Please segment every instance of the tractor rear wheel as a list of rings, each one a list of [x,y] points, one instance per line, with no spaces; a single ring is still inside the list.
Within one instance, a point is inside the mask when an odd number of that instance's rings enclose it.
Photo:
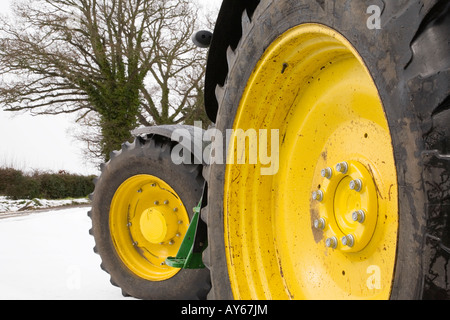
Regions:
[[[165,259],[169,256],[176,256],[193,214],[193,209],[201,198],[204,182],[201,172],[201,165],[175,165],[171,159],[171,151],[174,144],[169,139],[153,136],[145,139],[138,136],[132,144],[125,143],[120,151],[113,153],[109,162],[102,168],[102,172],[96,183],[93,199],[92,211],[88,214],[92,220],[92,228],[90,232],[95,238],[96,245],[94,249],[102,259],[101,267],[110,274],[112,284],[120,287],[124,295],[144,299],[205,299],[210,286],[208,269],[189,270],[174,268],[165,264]]]
[[[216,94],[219,105],[216,127],[219,131],[261,129],[278,130],[280,139],[279,153],[271,158],[280,163],[273,175],[262,175],[266,162],[233,165],[241,155],[236,144],[229,144],[227,165],[213,163],[208,170],[208,206],[203,216],[208,225],[209,245],[205,257],[212,279],[211,299],[411,299],[450,296],[447,278],[449,270],[450,181],[450,141],[448,125],[450,119],[449,90],[450,53],[448,49],[449,1],[384,1],[373,12],[384,13],[379,17],[370,16],[367,1],[294,1],[262,0],[251,18],[244,12],[242,18],[243,35],[236,50],[229,49],[227,54],[229,71],[225,87],[217,87]]]

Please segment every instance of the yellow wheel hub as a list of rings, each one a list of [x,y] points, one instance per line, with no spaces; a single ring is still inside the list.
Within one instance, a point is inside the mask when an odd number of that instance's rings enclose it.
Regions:
[[[152,243],[159,243],[169,241],[175,237],[178,228],[177,219],[177,215],[173,214],[168,207],[159,208],[155,207],[152,207],[145,210],[142,214],[140,220],[140,230],[142,234],[146,240]]]
[[[123,182],[114,195],[110,210],[110,232],[116,251],[123,262],[133,273],[142,278],[152,281],[159,281],[166,280],[174,276],[180,270],[165,265],[164,261],[169,256],[175,256],[180,246],[189,224],[189,219],[186,209],[175,191],[163,180],[151,175],[137,175]]]
[[[344,171],[344,173],[329,167],[323,169],[317,183],[321,184],[321,189],[313,192],[313,198],[318,203],[312,204],[313,212],[319,213],[314,221],[314,227],[319,230],[323,230],[324,234],[319,236],[325,237],[328,241],[328,246],[337,248],[345,252],[358,252],[365,248],[371,240],[374,233],[378,218],[378,206],[376,186],[369,171],[360,162],[354,161],[338,163],[336,166]],[[333,244],[334,237],[339,240],[346,238],[344,246],[340,240]],[[328,177],[326,173],[331,173]]]
[[[266,50],[249,79],[238,109],[233,129],[278,129],[280,138],[279,157],[279,171],[273,176],[261,176],[262,164],[227,165],[224,190],[224,229],[228,268],[233,295],[240,299],[389,299],[393,279],[397,242],[398,216],[396,170],[389,127],[377,89],[362,59],[352,45],[339,33],[323,25],[305,24],[286,31]],[[238,147],[230,143],[229,157],[236,157]]]

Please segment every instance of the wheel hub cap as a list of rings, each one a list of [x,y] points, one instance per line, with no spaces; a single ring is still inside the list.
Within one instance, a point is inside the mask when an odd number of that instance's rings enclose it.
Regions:
[[[365,248],[371,240],[374,233],[378,218],[378,206],[376,186],[372,177],[364,165],[357,161],[347,161],[348,167],[346,173],[334,171],[329,179],[324,179],[321,175],[318,180],[324,195],[323,200],[312,204],[314,212],[318,212],[320,217],[328,222],[323,230],[323,235],[324,241],[329,238],[335,237],[338,239],[347,239],[346,236],[350,235],[354,238],[351,246],[344,244],[340,240],[336,248],[344,252],[358,252]],[[364,221],[360,222],[353,218],[354,214],[361,210],[363,211]],[[362,185],[359,191],[351,188],[352,182],[357,180],[361,181]]]
[[[145,239],[152,243],[161,243],[167,241],[175,237],[177,229],[177,219],[176,215],[172,212],[166,212],[169,210],[160,209],[153,207],[145,210],[141,215],[140,222],[140,226],[141,232]]]

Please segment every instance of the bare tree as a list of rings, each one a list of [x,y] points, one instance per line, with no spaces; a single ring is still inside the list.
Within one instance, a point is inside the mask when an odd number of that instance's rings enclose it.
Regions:
[[[123,141],[130,139],[130,131],[140,125],[168,124],[188,121],[198,110],[205,67],[205,52],[196,48],[189,39],[197,27],[197,8],[189,0],[29,0],[16,3],[13,18],[2,18],[0,22],[0,103],[9,111],[28,110],[34,114],[79,113],[79,120],[88,119],[85,123],[99,125],[101,138],[96,149],[107,159],[111,151],[117,149]]]

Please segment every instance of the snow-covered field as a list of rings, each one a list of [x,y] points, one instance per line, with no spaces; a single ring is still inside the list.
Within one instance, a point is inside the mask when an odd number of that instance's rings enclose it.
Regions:
[[[20,200],[11,200],[4,196],[0,196],[0,218],[2,213],[10,212],[14,212],[27,210],[38,209],[43,209],[55,207],[74,205],[80,205],[89,203],[89,199],[85,198],[77,199],[51,200],[42,199]]]
[[[22,216],[0,219],[0,300],[10,299],[27,300],[41,299],[48,300],[66,300],[89,299],[95,300],[128,299],[123,297],[119,288],[112,286],[109,281],[109,275],[100,269],[100,257],[93,252],[94,242],[93,238],[88,232],[92,224],[87,214],[88,208],[72,208],[60,210],[51,209],[46,212],[33,213]]]

